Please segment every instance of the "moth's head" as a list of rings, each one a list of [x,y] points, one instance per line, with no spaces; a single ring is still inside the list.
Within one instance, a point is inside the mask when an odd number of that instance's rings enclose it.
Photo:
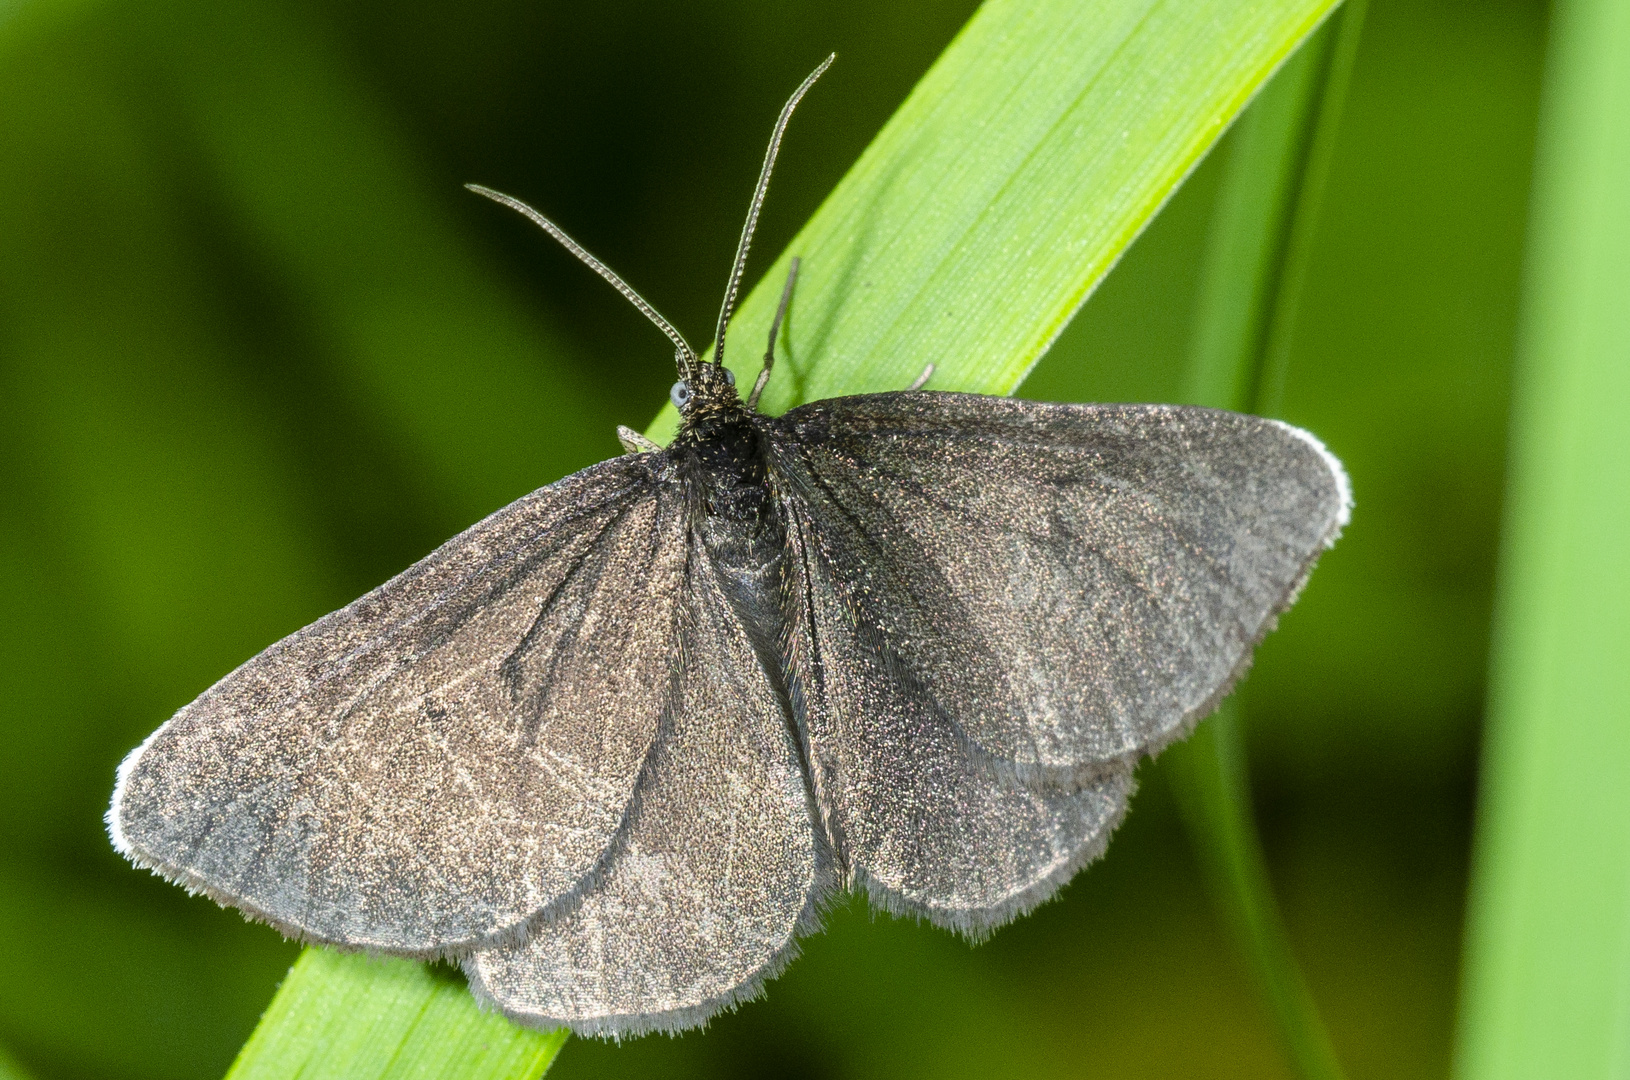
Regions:
[[[737,403],[741,400],[736,389],[734,373],[721,365],[705,362],[698,362],[681,369],[681,378],[670,388],[670,399],[684,417]]]

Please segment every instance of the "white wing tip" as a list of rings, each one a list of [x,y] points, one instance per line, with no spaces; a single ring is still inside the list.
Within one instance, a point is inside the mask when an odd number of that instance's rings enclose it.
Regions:
[[[125,833],[122,825],[123,805],[131,776],[144,753],[164,728],[162,726],[154,731],[137,747],[127,754],[118,766],[114,791],[105,819],[109,838],[116,851],[140,865],[141,857]]]
[[[1334,530],[1327,543],[1333,543],[1337,535],[1349,524],[1354,503],[1350,480],[1341,461],[1315,436],[1306,430],[1278,420],[1272,422],[1316,451],[1328,467],[1336,485],[1339,506]]]

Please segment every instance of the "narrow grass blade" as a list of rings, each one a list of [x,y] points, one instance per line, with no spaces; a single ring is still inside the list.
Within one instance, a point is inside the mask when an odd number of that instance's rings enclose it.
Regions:
[[[1245,113],[1227,143],[1223,175],[1206,247],[1205,264],[1196,308],[1184,401],[1240,411],[1254,411],[1272,315],[1276,312],[1285,259],[1305,177],[1312,128],[1324,82],[1332,28],[1325,28],[1298,51]]]
[[[782,338],[785,343],[763,403],[773,413],[805,400],[904,387],[933,361],[933,387],[1009,394],[1158,209],[1270,75],[1334,7],[1334,0],[1286,0],[1248,5],[1212,0],[1180,4],[1133,0],[994,0],[980,9],[744,303],[731,331],[743,342],[730,351],[740,379],[750,386],[789,258],[802,256],[799,284]],[[648,432],[660,442],[672,436],[677,417],[669,406]],[[781,168],[797,167],[796,120],[781,157]],[[819,86],[801,107],[820,109]],[[841,55],[827,79],[843,78]]]
[[[994,1],[981,9],[744,303],[732,328],[747,344],[764,340],[790,255],[804,256],[799,289],[782,336],[785,348],[764,401],[773,410],[813,398],[905,386],[931,361],[940,366],[932,386],[1009,393],[1119,256],[1264,82],[1331,10],[1334,0],[1278,0],[1252,5],[1206,0],[1179,5],[1138,0]],[[278,996],[233,1072],[233,1078],[289,1076],[320,1053],[339,1075],[352,1055],[367,1052],[350,1076],[514,1076],[509,1071],[410,1073],[381,1065],[388,1045],[417,1046],[418,1000],[465,1013],[446,1028],[495,1020],[476,1013],[466,994],[456,1006],[412,967],[307,951]],[[341,1016],[378,996],[386,1003],[366,1013],[367,1033],[359,1035],[322,1017]],[[670,437],[675,421],[670,408],[652,427],[652,437]],[[740,385],[751,385],[754,359],[738,368]],[[782,158],[784,168],[797,156],[795,132]],[[757,350],[744,344],[733,355],[752,359]]]
[[[1553,7],[1531,216],[1522,334],[1514,383],[1508,490],[1466,948],[1464,992],[1455,1074],[1463,1080],[1624,1080],[1630,1076],[1630,423],[1630,51],[1630,7],[1621,0],[1562,0]]]
[[[1237,697],[1229,699],[1184,743],[1168,751],[1176,793],[1215,909],[1234,939],[1267,1006],[1295,1075],[1303,1080],[1340,1080],[1345,1075],[1296,959],[1277,904],[1251,810],[1248,773]]]
[[[1363,0],[1349,0],[1347,7],[1286,66],[1252,106],[1232,138],[1209,243],[1195,326],[1186,397],[1194,403],[1269,414],[1278,397],[1275,346],[1287,341],[1328,158],[1364,16]],[[1170,750],[1175,785],[1214,904],[1235,938],[1268,1005],[1296,1074],[1308,1080],[1338,1080],[1344,1073],[1294,955],[1274,895],[1252,815],[1238,700],[1230,699],[1186,744]]]
[[[566,1040],[567,1032],[540,1033],[517,1028],[499,1015],[478,1011],[461,977],[409,961],[308,949],[297,962],[227,1076],[229,1080],[378,1080],[410,1077],[414,1080],[528,1080],[543,1075]]]
[[[1313,126],[1308,136],[1295,202],[1285,228],[1284,245],[1257,377],[1251,393],[1254,411],[1262,415],[1276,415],[1283,398],[1291,348],[1312,254],[1312,246],[1335,149],[1335,144],[1364,25],[1369,0],[1346,0],[1338,25],[1332,27],[1328,42],[1322,43],[1317,61],[1323,66]]]

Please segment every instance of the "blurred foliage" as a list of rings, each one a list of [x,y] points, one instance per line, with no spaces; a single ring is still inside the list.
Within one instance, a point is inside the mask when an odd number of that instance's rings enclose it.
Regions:
[[[117,760],[164,717],[254,651],[375,584],[473,519],[531,488],[616,451],[613,423],[646,424],[673,378],[664,342],[594,276],[458,187],[472,179],[524,196],[558,219],[696,338],[710,326],[767,124],[788,88],[833,48],[843,61],[797,120],[763,226],[760,251],[782,248],[972,11],[972,2],[474,4],[24,0],[0,8],[0,660],[5,741],[0,781],[0,1041],[37,1077],[205,1078],[221,1074],[296,952],[273,933],[130,868],[107,847],[100,820]],[[1350,466],[1358,501],[1354,524],[1262,653],[1245,691],[1259,817],[1290,930],[1353,1077],[1440,1077],[1447,1070],[1476,733],[1481,713],[1506,408],[1543,24],[1538,0],[1373,0],[1313,249],[1283,413],[1319,434]],[[1278,1047],[1206,905],[1156,764],[1108,857],[1053,902],[976,949],[938,931],[843,906],[766,998],[682,1039],[568,1043],[552,1076],[1283,1076]],[[1019,392],[1065,401],[1175,399],[1218,171],[1215,153],[1160,215]]]
[[[1630,6],[1616,0],[1560,0],[1551,11],[1512,411],[1509,481],[1497,595],[1489,711],[1480,763],[1478,812],[1455,1075],[1460,1080],[1620,1080],[1630,1075],[1630,740],[1630,430],[1630,144]]]

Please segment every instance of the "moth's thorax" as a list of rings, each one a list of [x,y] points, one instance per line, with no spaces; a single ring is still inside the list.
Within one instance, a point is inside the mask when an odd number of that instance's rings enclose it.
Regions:
[[[673,446],[698,514],[752,534],[761,525],[773,502],[769,489],[767,467],[760,433],[754,417],[739,402],[704,412],[689,410]]]
[[[773,664],[774,649],[769,644],[778,640],[786,540],[783,517],[770,481],[759,420],[737,400],[719,402],[708,409],[687,408],[684,424],[671,449],[690,500],[692,529],[719,575],[723,590],[757,648],[765,648],[766,662]]]
[[[765,478],[764,459],[754,417],[743,403],[728,372],[716,365],[703,363],[675,388],[687,390],[688,398],[681,408],[681,425],[672,446],[682,460],[685,475],[694,492],[709,501],[730,503],[737,490],[762,487]],[[709,512],[734,516],[729,505],[715,505]]]

